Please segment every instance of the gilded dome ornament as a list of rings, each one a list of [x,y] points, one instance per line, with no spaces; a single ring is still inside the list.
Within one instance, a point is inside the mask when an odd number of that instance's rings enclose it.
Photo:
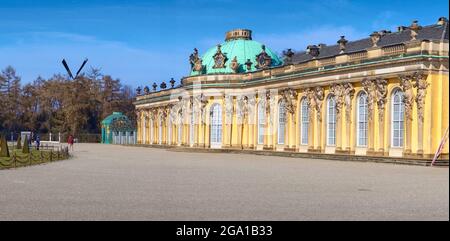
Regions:
[[[217,45],[217,51],[213,57],[214,59],[215,64],[214,64],[213,68],[224,68],[225,66],[226,61],[228,60],[226,56],[221,50],[221,44]]]
[[[230,68],[232,69],[234,73],[238,73],[240,64],[238,63],[236,55],[231,62],[230,64]]]
[[[261,53],[256,56],[256,59],[257,65],[255,66],[258,70],[259,69],[267,68],[271,66],[272,61],[271,57],[267,54],[265,48],[266,50],[265,45],[261,45],[262,49]]]
[[[250,59],[247,59],[246,63],[245,64],[248,72],[249,71],[251,70],[252,63],[253,64]]]
[[[203,68],[202,58],[201,60],[201,58],[197,58],[199,59],[195,62],[193,69],[193,70],[198,72],[202,72]]]

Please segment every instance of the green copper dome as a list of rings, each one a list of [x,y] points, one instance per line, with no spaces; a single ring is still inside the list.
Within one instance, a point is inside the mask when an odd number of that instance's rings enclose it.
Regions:
[[[201,58],[202,70],[197,72],[194,67],[190,75],[213,74],[242,73],[255,71],[259,69],[263,69],[281,65],[283,63],[276,54],[262,44],[251,39],[251,30],[234,30],[227,33],[225,42],[206,51]]]

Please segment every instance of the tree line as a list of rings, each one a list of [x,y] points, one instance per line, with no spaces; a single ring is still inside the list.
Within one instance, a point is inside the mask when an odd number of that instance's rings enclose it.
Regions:
[[[100,133],[102,120],[114,111],[121,111],[133,121],[135,117],[133,102],[135,94],[132,88],[127,85],[122,85],[120,79],[114,79],[109,75],[105,75],[97,68],[92,68],[86,73],[79,76],[72,81],[66,76],[58,74],[46,79],[39,77],[30,83],[22,85],[21,80],[13,67],[9,66],[0,72],[0,133],[7,134],[11,132],[17,133],[25,130],[40,133],[58,132],[76,135],[87,133]]]

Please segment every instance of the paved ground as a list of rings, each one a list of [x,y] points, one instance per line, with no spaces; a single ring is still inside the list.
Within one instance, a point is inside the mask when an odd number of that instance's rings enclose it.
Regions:
[[[386,164],[347,162],[235,154],[185,153],[168,151],[160,149],[93,144],[78,144],[72,159],[54,163],[11,170],[0,170],[0,220],[205,220],[449,220],[449,169]]]

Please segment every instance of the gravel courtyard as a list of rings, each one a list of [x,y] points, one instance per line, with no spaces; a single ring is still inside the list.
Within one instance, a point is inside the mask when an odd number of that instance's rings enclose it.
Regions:
[[[94,144],[77,144],[73,159],[41,165],[0,171],[0,220],[449,220],[449,169],[385,164],[335,161],[264,156],[243,154],[193,153],[174,152],[162,149]]]

